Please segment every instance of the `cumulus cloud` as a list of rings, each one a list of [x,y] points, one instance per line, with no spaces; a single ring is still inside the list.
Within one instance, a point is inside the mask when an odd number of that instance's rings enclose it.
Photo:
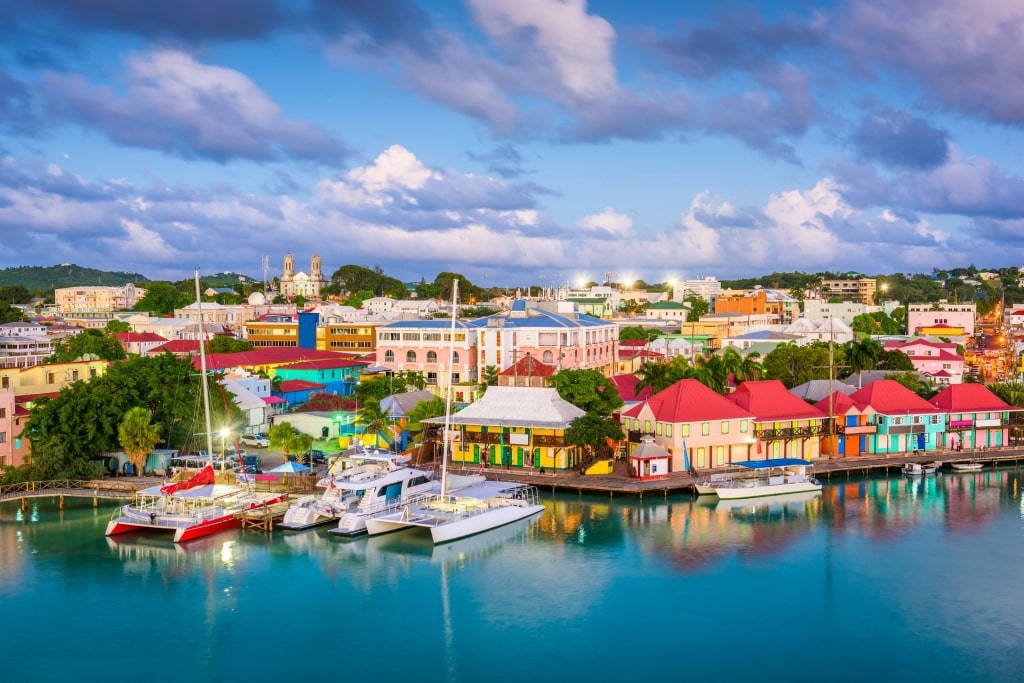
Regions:
[[[117,144],[165,151],[188,159],[201,158],[224,162],[239,158],[264,161],[288,158],[335,163],[347,154],[344,145],[330,134],[306,121],[284,118],[279,106],[242,73],[231,69],[198,63],[190,54],[173,49],[132,54],[127,60],[123,81],[128,94],[125,98],[110,88],[91,84],[80,76],[49,73],[41,82],[39,93],[50,115],[62,120],[100,131]]]
[[[605,237],[609,239],[621,239],[628,238],[633,228],[633,222],[631,217],[625,214],[616,212],[612,207],[606,207],[602,213],[584,216],[577,222],[577,226],[589,237]]]

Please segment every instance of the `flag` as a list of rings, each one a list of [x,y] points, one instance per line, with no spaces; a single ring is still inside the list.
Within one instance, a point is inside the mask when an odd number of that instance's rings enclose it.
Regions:
[[[683,462],[685,471],[690,471],[690,462],[688,452],[688,448],[686,440],[684,438],[683,447]]]

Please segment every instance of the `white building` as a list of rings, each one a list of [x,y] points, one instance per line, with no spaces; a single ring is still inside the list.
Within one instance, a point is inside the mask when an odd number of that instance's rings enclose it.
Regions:
[[[696,296],[710,302],[720,295],[722,289],[721,284],[714,276],[709,276],[701,279],[693,280],[686,280],[673,284],[673,301],[681,302],[690,296]]]

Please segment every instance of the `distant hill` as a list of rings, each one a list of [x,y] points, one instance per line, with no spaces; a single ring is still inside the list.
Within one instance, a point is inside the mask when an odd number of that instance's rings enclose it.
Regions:
[[[141,274],[128,271],[104,271],[72,264],[61,264],[48,267],[36,266],[26,266],[12,267],[0,270],[0,287],[10,285],[21,285],[34,294],[47,294],[58,288],[82,286],[118,286],[128,283],[133,283],[144,288],[151,280]],[[213,274],[201,274],[201,279],[205,287],[234,287],[244,284],[254,284],[262,281],[251,277],[236,273],[225,272]]]
[[[0,270],[0,286],[13,285],[21,285],[32,293],[46,293],[58,288],[78,286],[119,286],[130,282],[142,285],[150,280],[140,274],[126,271],[113,272],[103,271],[71,264],[61,264],[48,267],[34,266],[24,266],[12,267]]]

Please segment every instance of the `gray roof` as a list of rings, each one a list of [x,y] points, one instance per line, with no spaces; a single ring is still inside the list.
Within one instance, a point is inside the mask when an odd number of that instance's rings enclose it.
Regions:
[[[521,427],[565,428],[575,419],[586,413],[582,410],[561,398],[554,388],[490,386],[482,397],[451,417],[452,425],[495,425]],[[444,417],[423,420],[427,423],[444,424]]]
[[[437,396],[432,392],[428,390],[418,390],[391,395],[381,400],[380,405],[382,412],[384,412],[390,417],[405,417],[414,409],[416,405],[422,401],[428,401]]]
[[[815,379],[792,388],[788,391],[803,399],[816,402],[828,397],[830,394],[830,382],[826,379]],[[846,395],[850,395],[857,391],[858,387],[843,382],[838,380],[831,380],[831,392],[839,391]]]

